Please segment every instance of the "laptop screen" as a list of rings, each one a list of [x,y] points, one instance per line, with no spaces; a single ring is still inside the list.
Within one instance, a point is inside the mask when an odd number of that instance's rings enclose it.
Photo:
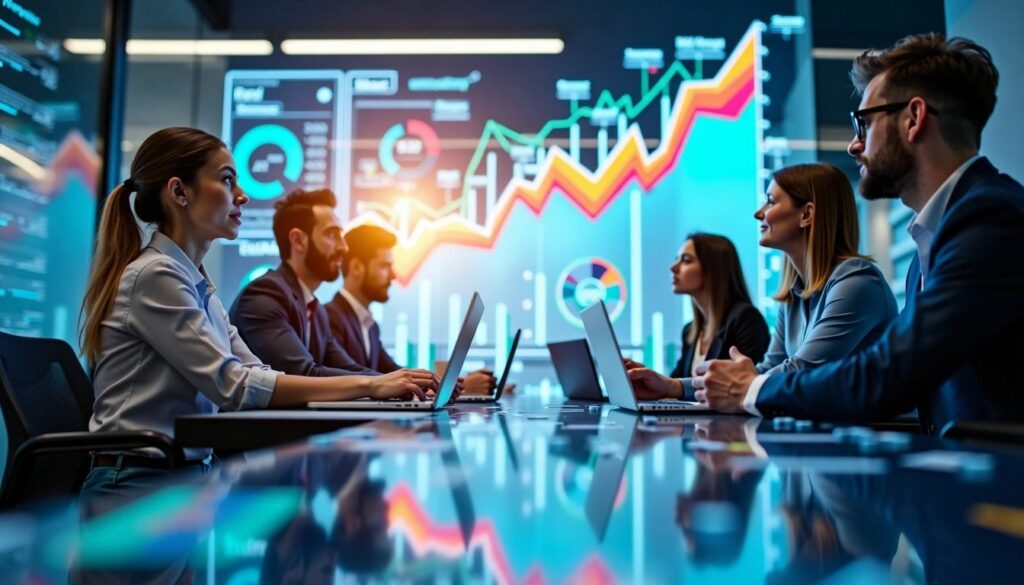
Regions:
[[[435,401],[435,407],[443,407],[450,401],[458,378],[484,311],[484,306],[479,294],[474,292],[473,296],[444,373]]]
[[[586,338],[574,340],[548,343],[548,348],[559,382],[566,397],[570,399],[593,400],[600,400],[604,399]]]
[[[501,377],[495,388],[495,396],[500,398],[509,375],[522,331],[521,329],[517,329],[512,341],[509,353],[506,360]]]
[[[581,318],[584,324],[587,339],[593,354],[599,374],[603,377],[610,402],[615,405],[636,410],[636,401],[622,361],[621,352],[602,300],[581,311]]]

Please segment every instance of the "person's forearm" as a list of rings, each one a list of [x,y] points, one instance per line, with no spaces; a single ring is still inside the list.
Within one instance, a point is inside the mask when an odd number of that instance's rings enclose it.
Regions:
[[[275,408],[302,406],[311,401],[330,400],[335,400],[339,401],[356,399],[368,396],[373,377],[367,376],[322,377],[311,377],[288,375],[279,375],[277,380],[269,406]]]

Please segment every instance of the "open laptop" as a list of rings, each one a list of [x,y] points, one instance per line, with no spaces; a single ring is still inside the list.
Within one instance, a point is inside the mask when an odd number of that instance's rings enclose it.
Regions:
[[[607,401],[602,393],[592,357],[586,339],[577,339],[568,341],[548,343],[549,352],[560,384],[566,398],[572,400],[595,401]]]
[[[603,377],[610,402],[617,407],[639,412],[707,412],[711,410],[708,406],[696,402],[677,400],[637,401],[623,363],[620,348],[617,341],[603,301],[599,301],[580,312],[589,344],[592,349],[598,372]]]
[[[501,398],[512,364],[521,334],[522,330],[518,329],[513,338],[508,356],[501,376],[494,390],[491,394],[487,395],[460,396],[455,402],[464,403],[492,403],[497,401]]]
[[[474,293],[450,357],[439,387],[432,401],[408,400],[377,400],[363,399],[347,401],[316,401],[307,403],[309,408],[331,410],[437,410],[447,405],[453,394],[460,373],[484,311],[484,305],[478,293]]]

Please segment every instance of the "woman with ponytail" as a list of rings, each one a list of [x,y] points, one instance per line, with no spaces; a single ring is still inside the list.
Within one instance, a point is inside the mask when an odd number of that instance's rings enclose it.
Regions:
[[[103,209],[94,264],[83,305],[82,349],[93,372],[96,397],[91,431],[152,430],[172,436],[176,416],[253,408],[300,406],[315,400],[346,400],[358,398],[425,398],[425,391],[437,388],[437,377],[425,370],[401,370],[387,375],[314,378],[286,375],[272,370],[251,353],[231,324],[202,263],[214,239],[236,239],[248,198],[238,185],[234,159],[220,140],[204,131],[188,128],[166,128],[144,140],[131,164],[131,177],[111,193]],[[128,453],[97,453],[84,490],[125,481],[125,469],[135,468],[141,474],[166,472],[167,462],[145,450]],[[188,463],[208,462],[210,449],[185,449]],[[138,222],[151,223],[156,229],[149,241],[144,241]]]

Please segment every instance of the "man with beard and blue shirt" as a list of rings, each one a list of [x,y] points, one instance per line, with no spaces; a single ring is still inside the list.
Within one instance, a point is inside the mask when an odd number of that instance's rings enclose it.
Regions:
[[[887,419],[916,409],[925,432],[937,435],[953,422],[971,420],[1024,422],[1024,393],[1020,389],[1020,357],[1024,352],[1024,187],[979,155],[982,130],[995,107],[998,72],[987,50],[969,40],[928,34],[906,37],[889,51],[865,53],[856,59],[850,76],[862,98],[858,110],[851,114],[856,133],[847,150],[860,164],[860,190],[867,199],[898,198],[915,213],[908,230],[917,250],[907,274],[905,308],[876,344],[845,358],[810,370],[760,377],[749,359],[734,351],[731,359],[703,363],[694,382],[697,397],[718,411],[852,421]],[[634,384],[645,384],[643,370],[631,372]]]
[[[369,309],[372,303],[386,303],[389,299],[389,289],[395,278],[392,249],[397,243],[396,235],[381,227],[367,224],[354,227],[345,234],[345,250],[341,262],[343,286],[326,307],[334,336],[349,355],[361,365],[385,373],[402,368],[386,350],[381,339],[380,328]],[[467,374],[464,379],[464,393],[471,395],[486,395],[493,391],[497,381],[491,370],[481,369]],[[506,392],[515,385],[507,385]]]

